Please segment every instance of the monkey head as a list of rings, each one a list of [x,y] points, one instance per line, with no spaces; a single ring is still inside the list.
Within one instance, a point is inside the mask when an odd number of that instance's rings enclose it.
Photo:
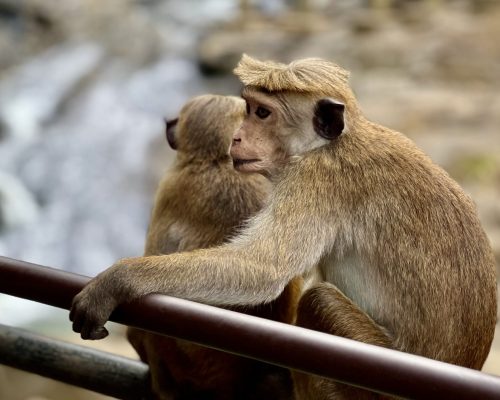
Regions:
[[[176,119],[166,120],[166,138],[171,148],[177,151],[177,157],[183,157],[209,159],[220,159],[228,156],[232,136],[241,124],[245,111],[245,101],[235,96],[203,95],[194,98],[184,105]]]
[[[235,168],[243,172],[257,172],[267,175],[273,175],[292,157],[330,143],[346,132],[353,114],[359,114],[356,101],[347,83],[348,73],[337,65],[323,60],[313,59],[299,60],[288,65],[271,62],[261,62],[244,55],[235,72],[245,86],[242,92],[242,97],[246,103],[246,116],[239,130],[235,132],[231,149],[231,155],[234,161]]]

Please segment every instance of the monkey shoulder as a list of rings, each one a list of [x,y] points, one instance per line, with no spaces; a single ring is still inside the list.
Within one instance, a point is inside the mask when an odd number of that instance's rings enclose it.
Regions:
[[[461,188],[442,168],[437,165],[407,137],[400,133],[378,125],[372,124],[359,131],[349,133],[325,146],[315,149],[296,158],[285,168],[277,181],[273,195],[282,204],[297,198],[305,205],[317,210],[327,209],[330,214],[357,215],[363,210],[372,210],[368,215],[389,217],[392,213],[398,218],[410,214],[420,218],[436,218],[441,221],[447,215],[457,215],[457,208],[468,217],[458,216],[469,221],[477,221],[475,207],[470,199]]]
[[[339,140],[337,145],[325,147],[326,157],[331,159],[339,180],[345,179],[349,181],[349,186],[356,189],[357,187],[372,188],[379,186],[388,191],[408,190],[415,187],[421,190],[446,190],[462,191],[453,179],[409,138],[401,133],[373,123],[368,124],[352,134],[347,134]]]

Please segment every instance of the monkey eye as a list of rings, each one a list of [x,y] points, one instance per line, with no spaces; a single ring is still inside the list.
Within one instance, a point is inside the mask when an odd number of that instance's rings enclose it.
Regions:
[[[268,117],[271,113],[271,111],[263,107],[259,106],[256,111],[255,113],[260,119],[264,119]]]

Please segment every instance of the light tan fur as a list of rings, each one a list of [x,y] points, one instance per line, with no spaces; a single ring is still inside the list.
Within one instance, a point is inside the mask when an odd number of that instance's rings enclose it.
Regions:
[[[274,92],[291,91],[301,93],[313,93],[322,96],[327,96],[334,92],[342,91],[350,94],[348,83],[349,72],[337,65],[322,59],[314,58],[303,59],[294,61],[288,65],[270,61],[265,62],[254,59],[244,54],[234,72],[245,86],[262,88],[270,92]]]
[[[233,132],[240,126],[244,116],[245,104],[241,98],[227,96],[205,95],[192,99],[181,110],[176,128],[175,137],[177,152],[174,166],[166,173],[157,190],[145,247],[145,256],[159,255],[208,247],[221,244],[237,232],[247,218],[255,214],[261,207],[270,190],[270,183],[258,174],[241,174],[234,170],[229,151]],[[285,370],[188,343],[167,338],[129,327],[127,336],[143,361],[150,365],[152,391],[156,399],[203,399],[216,400],[273,398],[278,399],[289,399],[291,395],[291,382],[289,373]],[[271,305],[245,309],[239,311],[288,323],[294,322],[296,307],[300,293],[300,280],[295,280],[287,287],[282,295]]]
[[[260,172],[271,176],[276,185],[264,208],[234,240],[222,246],[172,255],[121,260],[93,280],[74,300],[73,311],[74,329],[87,337],[103,337],[103,325],[116,304],[154,292],[164,293],[217,305],[258,304],[274,300],[296,275],[319,276],[321,280],[304,294],[299,307],[298,324],[303,326],[480,370],[486,358],[492,341],[496,317],[496,285],[493,255],[472,201],[448,175],[403,135],[369,121],[363,116],[346,81],[346,74],[335,65],[313,59],[298,61],[289,65],[253,61],[246,57],[236,71],[247,85],[243,93],[248,105],[248,114],[234,138],[231,153],[239,170]],[[327,380],[296,375],[298,398],[320,399],[377,397]],[[337,137],[317,138],[323,125],[317,121],[319,103],[325,100],[344,103],[344,127]],[[160,279],[152,279],[151,270],[162,271]],[[267,117],[259,118],[259,108],[269,111]],[[208,268],[217,279],[206,276]],[[253,70],[258,80],[252,81]]]

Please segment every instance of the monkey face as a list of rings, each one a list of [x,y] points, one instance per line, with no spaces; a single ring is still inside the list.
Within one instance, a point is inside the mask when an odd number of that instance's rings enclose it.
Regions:
[[[286,158],[286,152],[276,134],[276,127],[281,126],[281,118],[280,111],[275,102],[263,95],[259,96],[256,93],[255,96],[245,96],[246,106],[246,115],[240,128],[234,133],[231,149],[231,155],[236,169],[243,172],[258,172],[265,175],[271,174],[274,167]]]
[[[266,175],[274,175],[290,158],[326,144],[340,135],[344,128],[344,105],[329,98],[321,98],[289,92],[279,93],[270,93],[247,87],[243,91],[242,96],[246,102],[246,116],[239,130],[234,133],[231,154],[236,169],[243,172],[256,172]]]

